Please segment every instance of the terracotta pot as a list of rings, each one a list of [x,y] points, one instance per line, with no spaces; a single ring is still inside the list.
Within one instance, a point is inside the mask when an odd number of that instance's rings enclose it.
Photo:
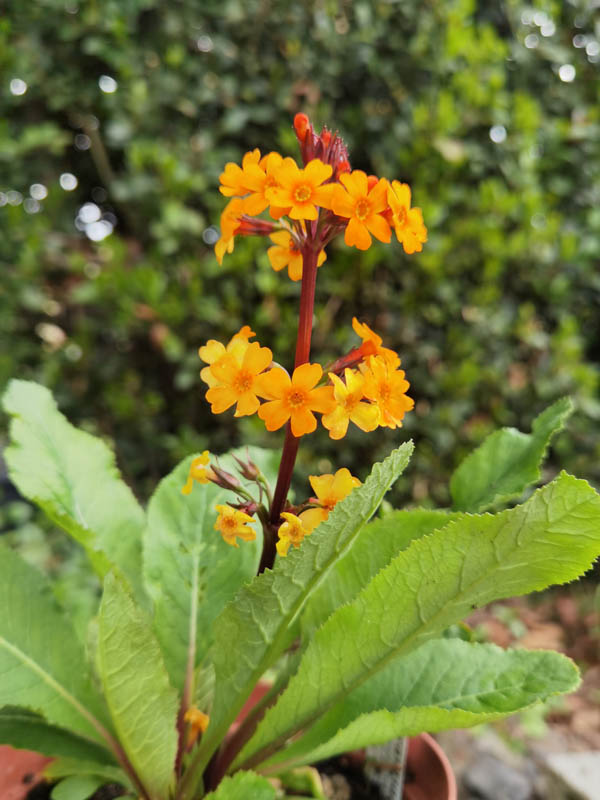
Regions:
[[[0,745],[0,800],[23,800],[35,785],[42,780],[42,769],[52,760],[40,754],[23,750],[17,750],[5,745]]]
[[[452,768],[444,752],[438,743],[429,734],[422,734],[409,740],[403,800],[457,800],[457,789],[456,782]]]

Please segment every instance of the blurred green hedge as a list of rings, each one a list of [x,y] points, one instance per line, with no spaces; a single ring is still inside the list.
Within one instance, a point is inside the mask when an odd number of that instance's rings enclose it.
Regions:
[[[592,2],[523,3],[463,0],[417,4],[408,0],[218,0],[36,0],[8,0],[0,25],[0,337],[0,387],[11,375],[36,379],[53,389],[63,410],[76,423],[114,439],[123,472],[142,495],[185,454],[206,447],[218,452],[246,440],[276,446],[281,437],[266,434],[259,420],[211,416],[199,377],[198,345],[211,337],[225,339],[247,322],[284,364],[292,359],[299,286],[269,268],[264,240],[241,240],[219,269],[210,245],[224,200],[216,188],[222,165],[256,146],[298,156],[290,120],[298,109],[339,130],[350,146],[353,167],[409,182],[430,232],[423,253],[406,257],[399,245],[376,245],[364,254],[336,243],[319,275],[313,357],[325,362],[356,342],[349,325],[353,314],[372,325],[402,356],[416,404],[403,430],[351,435],[334,445],[323,430],[302,443],[300,470],[323,471],[347,464],[362,477],[368,464],[405,436],[417,439],[416,463],[397,489],[397,499],[444,504],[450,469],[492,428],[506,423],[527,429],[533,416],[558,396],[572,393],[580,409],[568,432],[557,441],[557,463],[600,483],[598,344],[600,340],[600,186],[599,21]]]

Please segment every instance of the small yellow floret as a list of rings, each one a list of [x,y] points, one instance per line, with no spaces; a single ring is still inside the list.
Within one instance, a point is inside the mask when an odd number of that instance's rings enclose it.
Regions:
[[[257,377],[272,364],[272,353],[269,348],[261,347],[258,342],[248,344],[240,363],[234,354],[225,354],[214,362],[210,367],[210,371],[215,380],[211,380],[209,389],[206,394],[206,398],[211,405],[211,411],[215,414],[222,413],[236,403],[235,417],[250,415],[256,413],[260,405],[257,395]]]
[[[332,386],[316,387],[322,376],[322,368],[317,364],[305,363],[295,369],[291,378],[283,368],[275,367],[257,378],[257,393],[269,401],[261,405],[257,413],[265,423],[267,430],[271,431],[278,430],[290,419],[292,435],[299,437],[314,431],[317,424],[313,411],[323,414],[330,413],[335,407]]]
[[[225,356],[233,356],[240,366],[249,345],[249,339],[253,338],[256,334],[246,324],[234,335],[226,346],[216,340],[210,340],[198,350],[199,357],[209,365],[213,365]],[[209,366],[202,369],[200,375],[203,381],[210,387],[214,386],[219,382]]]
[[[345,383],[336,375],[330,372],[329,377],[333,384],[336,407],[332,412],[322,417],[322,423],[329,431],[331,439],[340,439],[345,437],[350,420],[365,432],[374,430],[377,426],[379,421],[379,412],[377,406],[369,402],[364,402],[364,376],[354,370],[345,368]]]
[[[319,476],[309,476],[310,482],[320,506],[303,511],[299,516],[305,528],[311,533],[323,520],[327,519],[330,512],[338,502],[342,500],[355,488],[361,485],[360,480],[352,475],[347,468],[341,468],[334,474],[326,474]]]
[[[276,545],[277,552],[281,556],[285,558],[291,545],[298,548],[305,536],[310,534],[310,530],[305,527],[301,518],[293,514],[283,511],[281,515],[285,521],[280,527],[278,533],[279,539]]]
[[[394,179],[388,189],[388,202],[392,215],[391,221],[398,240],[407,254],[411,254],[415,252],[421,252],[423,243],[427,241],[427,229],[424,224],[421,208],[411,208],[411,191],[408,185]]]
[[[284,159],[274,171],[274,177],[278,185],[266,191],[272,208],[284,209],[290,218],[298,220],[316,220],[318,216],[318,207],[330,209],[333,184],[322,185],[331,177],[333,171],[331,165],[325,164],[319,159],[312,159],[303,170],[289,157]]]
[[[391,238],[390,226],[382,214],[388,207],[387,196],[388,183],[384,178],[380,179],[370,188],[369,179],[363,171],[356,170],[351,173],[342,174],[339,179],[343,186],[337,185],[332,198],[332,208],[335,214],[349,219],[345,234],[345,243],[350,246],[354,245],[361,250],[367,250],[372,244],[371,234],[381,241],[388,243]]]
[[[302,254],[291,234],[286,231],[278,231],[269,235],[275,246],[268,248],[267,253],[271,266],[275,271],[279,271],[287,266],[290,279],[294,281],[298,281],[302,279],[303,269],[303,261]],[[317,267],[321,266],[326,259],[326,254],[323,249],[318,254]]]
[[[187,741],[187,747],[190,748],[194,745],[200,734],[203,734],[206,730],[210,720],[209,716],[192,705],[186,712],[184,716],[184,721],[189,727]]]
[[[365,378],[364,387],[365,396],[377,404],[380,412],[380,425],[394,429],[401,426],[405,413],[413,408],[415,402],[405,394],[410,385],[405,379],[404,370],[392,369],[382,356],[368,357],[366,363],[361,364],[360,368]]]
[[[228,505],[216,505],[218,516],[214,526],[215,530],[220,531],[224,541],[233,546],[238,548],[237,537],[245,541],[251,541],[256,539],[256,534],[253,528],[249,527],[249,523],[253,521],[252,517],[245,513]]]
[[[364,359],[368,356],[375,355],[382,356],[391,368],[394,369],[400,365],[400,357],[392,350],[382,346],[382,338],[377,334],[365,323],[360,323],[355,316],[352,321],[352,326],[355,333],[364,341],[360,349]]]
[[[210,458],[209,451],[205,450],[201,455],[193,459],[190,466],[187,482],[181,489],[182,494],[189,495],[192,490],[194,481],[203,484],[208,483],[212,477],[212,470],[207,468]]]

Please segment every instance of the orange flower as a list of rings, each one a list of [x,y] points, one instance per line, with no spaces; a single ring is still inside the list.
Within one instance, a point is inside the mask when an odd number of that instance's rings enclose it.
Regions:
[[[391,231],[388,223],[382,215],[388,205],[387,194],[388,182],[384,179],[380,179],[372,187],[366,174],[358,169],[350,173],[340,174],[340,181],[345,188],[337,185],[332,198],[332,209],[336,215],[349,219],[344,238],[346,244],[350,246],[354,245],[361,250],[367,250],[371,245],[371,233],[382,242],[389,242],[391,238]]]
[[[211,365],[226,355],[230,355],[234,356],[239,364],[241,364],[245,353],[249,345],[249,339],[253,338],[256,334],[251,330],[249,326],[245,325],[235,334],[226,346],[216,340],[209,340],[205,345],[200,347],[198,351],[199,357],[208,364]],[[217,385],[218,381],[212,372],[209,366],[202,369],[200,375],[203,381],[210,387]]]
[[[212,478],[214,474],[210,468],[207,468],[210,458],[208,450],[205,450],[201,455],[193,459],[190,466],[188,477],[186,483],[181,489],[181,493],[188,496],[192,490],[194,480],[202,484],[208,483]]]
[[[363,344],[360,349],[364,358],[370,355],[381,355],[393,370],[400,365],[400,359],[396,353],[391,349],[382,347],[382,338],[377,334],[365,323],[360,323],[355,316],[352,321],[352,327],[356,334],[363,340]]]
[[[217,505],[216,509],[219,514],[214,526],[215,530],[220,531],[225,542],[235,547],[239,547],[237,540],[238,537],[245,541],[252,541],[256,539],[256,532],[247,524],[252,522],[253,518],[247,514],[228,505]]]
[[[269,348],[263,347],[257,342],[249,343],[240,362],[234,354],[226,354],[213,363],[210,367],[210,371],[217,382],[212,384],[206,394],[206,398],[211,405],[211,411],[215,414],[222,413],[236,403],[235,417],[246,416],[256,413],[260,405],[257,395],[257,378],[272,363],[272,352]]]
[[[246,171],[246,186],[250,193],[244,200],[244,207],[247,214],[254,215],[261,213],[270,205],[266,193],[279,185],[275,176],[276,170],[281,166],[283,159],[279,153],[271,152],[262,158],[259,164],[250,164]],[[276,220],[285,213],[286,209],[271,208],[271,214]]]
[[[307,363],[297,367],[294,371],[291,379],[286,371],[279,367],[273,369],[258,379],[257,393],[271,402],[262,404],[258,411],[258,415],[265,423],[267,430],[272,431],[279,429],[290,419],[293,436],[299,437],[316,430],[316,420],[313,411],[325,414],[334,410],[335,404],[332,387],[327,386],[315,388],[322,376],[322,369],[320,365]]]
[[[294,281],[298,281],[302,279],[303,266],[302,255],[294,239],[290,233],[286,231],[280,231],[270,235],[271,240],[276,244],[267,250],[267,254],[272,267],[275,271],[279,271],[287,266],[290,279]],[[326,259],[325,251],[321,250],[318,257],[317,266],[322,265]]]
[[[405,252],[409,254],[422,251],[422,243],[427,242],[427,230],[423,222],[422,212],[420,208],[411,208],[411,191],[409,185],[393,180],[388,190],[388,202],[392,215],[391,220],[398,240],[403,246]]]
[[[401,426],[404,414],[413,408],[415,402],[404,393],[411,386],[405,379],[404,371],[391,368],[381,356],[368,357],[367,363],[361,365],[361,370],[365,376],[364,393],[367,397],[377,404],[380,412],[380,425],[394,429]]]
[[[248,178],[248,171],[252,165],[258,165],[260,158],[260,150],[257,148],[252,151],[248,152],[243,156],[242,163],[242,167],[233,162],[228,162],[225,166],[225,170],[220,176],[220,190],[222,194],[228,197],[237,196],[241,197],[251,191],[247,184]]]
[[[186,712],[184,716],[184,721],[189,726],[187,738],[187,749],[191,748],[195,743],[199,735],[204,733],[208,726],[210,720],[209,716],[192,705]]]
[[[307,531],[311,532],[323,521],[328,517],[331,510],[355,488],[361,485],[360,479],[352,476],[347,468],[341,468],[334,474],[327,474],[319,476],[309,476],[310,482],[320,506],[309,509],[301,513],[299,517]]]
[[[363,402],[364,394],[363,388],[365,380],[364,376],[357,372],[347,368],[345,372],[345,384],[336,374],[330,373],[329,377],[334,385],[334,395],[337,406],[332,412],[322,417],[322,423],[329,430],[331,439],[340,439],[345,436],[350,420],[364,431],[372,431],[377,427],[379,420],[379,411],[376,405],[367,402]]]
[[[286,512],[282,512],[281,516],[286,520],[280,527],[278,531],[279,540],[276,544],[276,548],[279,555],[283,557],[287,555],[290,546],[299,547],[305,536],[310,534],[309,530],[305,528],[301,519],[296,515]]]
[[[226,206],[221,215],[220,224],[221,236],[215,245],[215,253],[218,263],[222,264],[224,254],[233,252],[235,234],[240,225],[241,217],[245,213],[244,206],[244,201],[240,198],[234,197]]]
[[[317,207],[330,208],[333,184],[321,185],[332,176],[332,167],[315,158],[308,163],[304,169],[300,169],[292,158],[285,158],[273,175],[279,184],[279,188],[273,188],[267,191],[267,195],[272,206],[286,209],[286,213],[293,219],[317,220],[318,215]]]

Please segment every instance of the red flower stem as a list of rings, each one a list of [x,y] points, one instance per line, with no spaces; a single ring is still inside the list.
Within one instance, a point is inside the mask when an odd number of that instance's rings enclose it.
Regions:
[[[318,251],[311,238],[305,244],[302,250],[303,268],[295,365],[297,367],[309,361],[314,305]],[[286,435],[279,469],[278,478],[270,513],[270,522],[274,529],[279,523],[281,513],[285,506],[300,440],[292,434],[289,422],[286,429]]]

